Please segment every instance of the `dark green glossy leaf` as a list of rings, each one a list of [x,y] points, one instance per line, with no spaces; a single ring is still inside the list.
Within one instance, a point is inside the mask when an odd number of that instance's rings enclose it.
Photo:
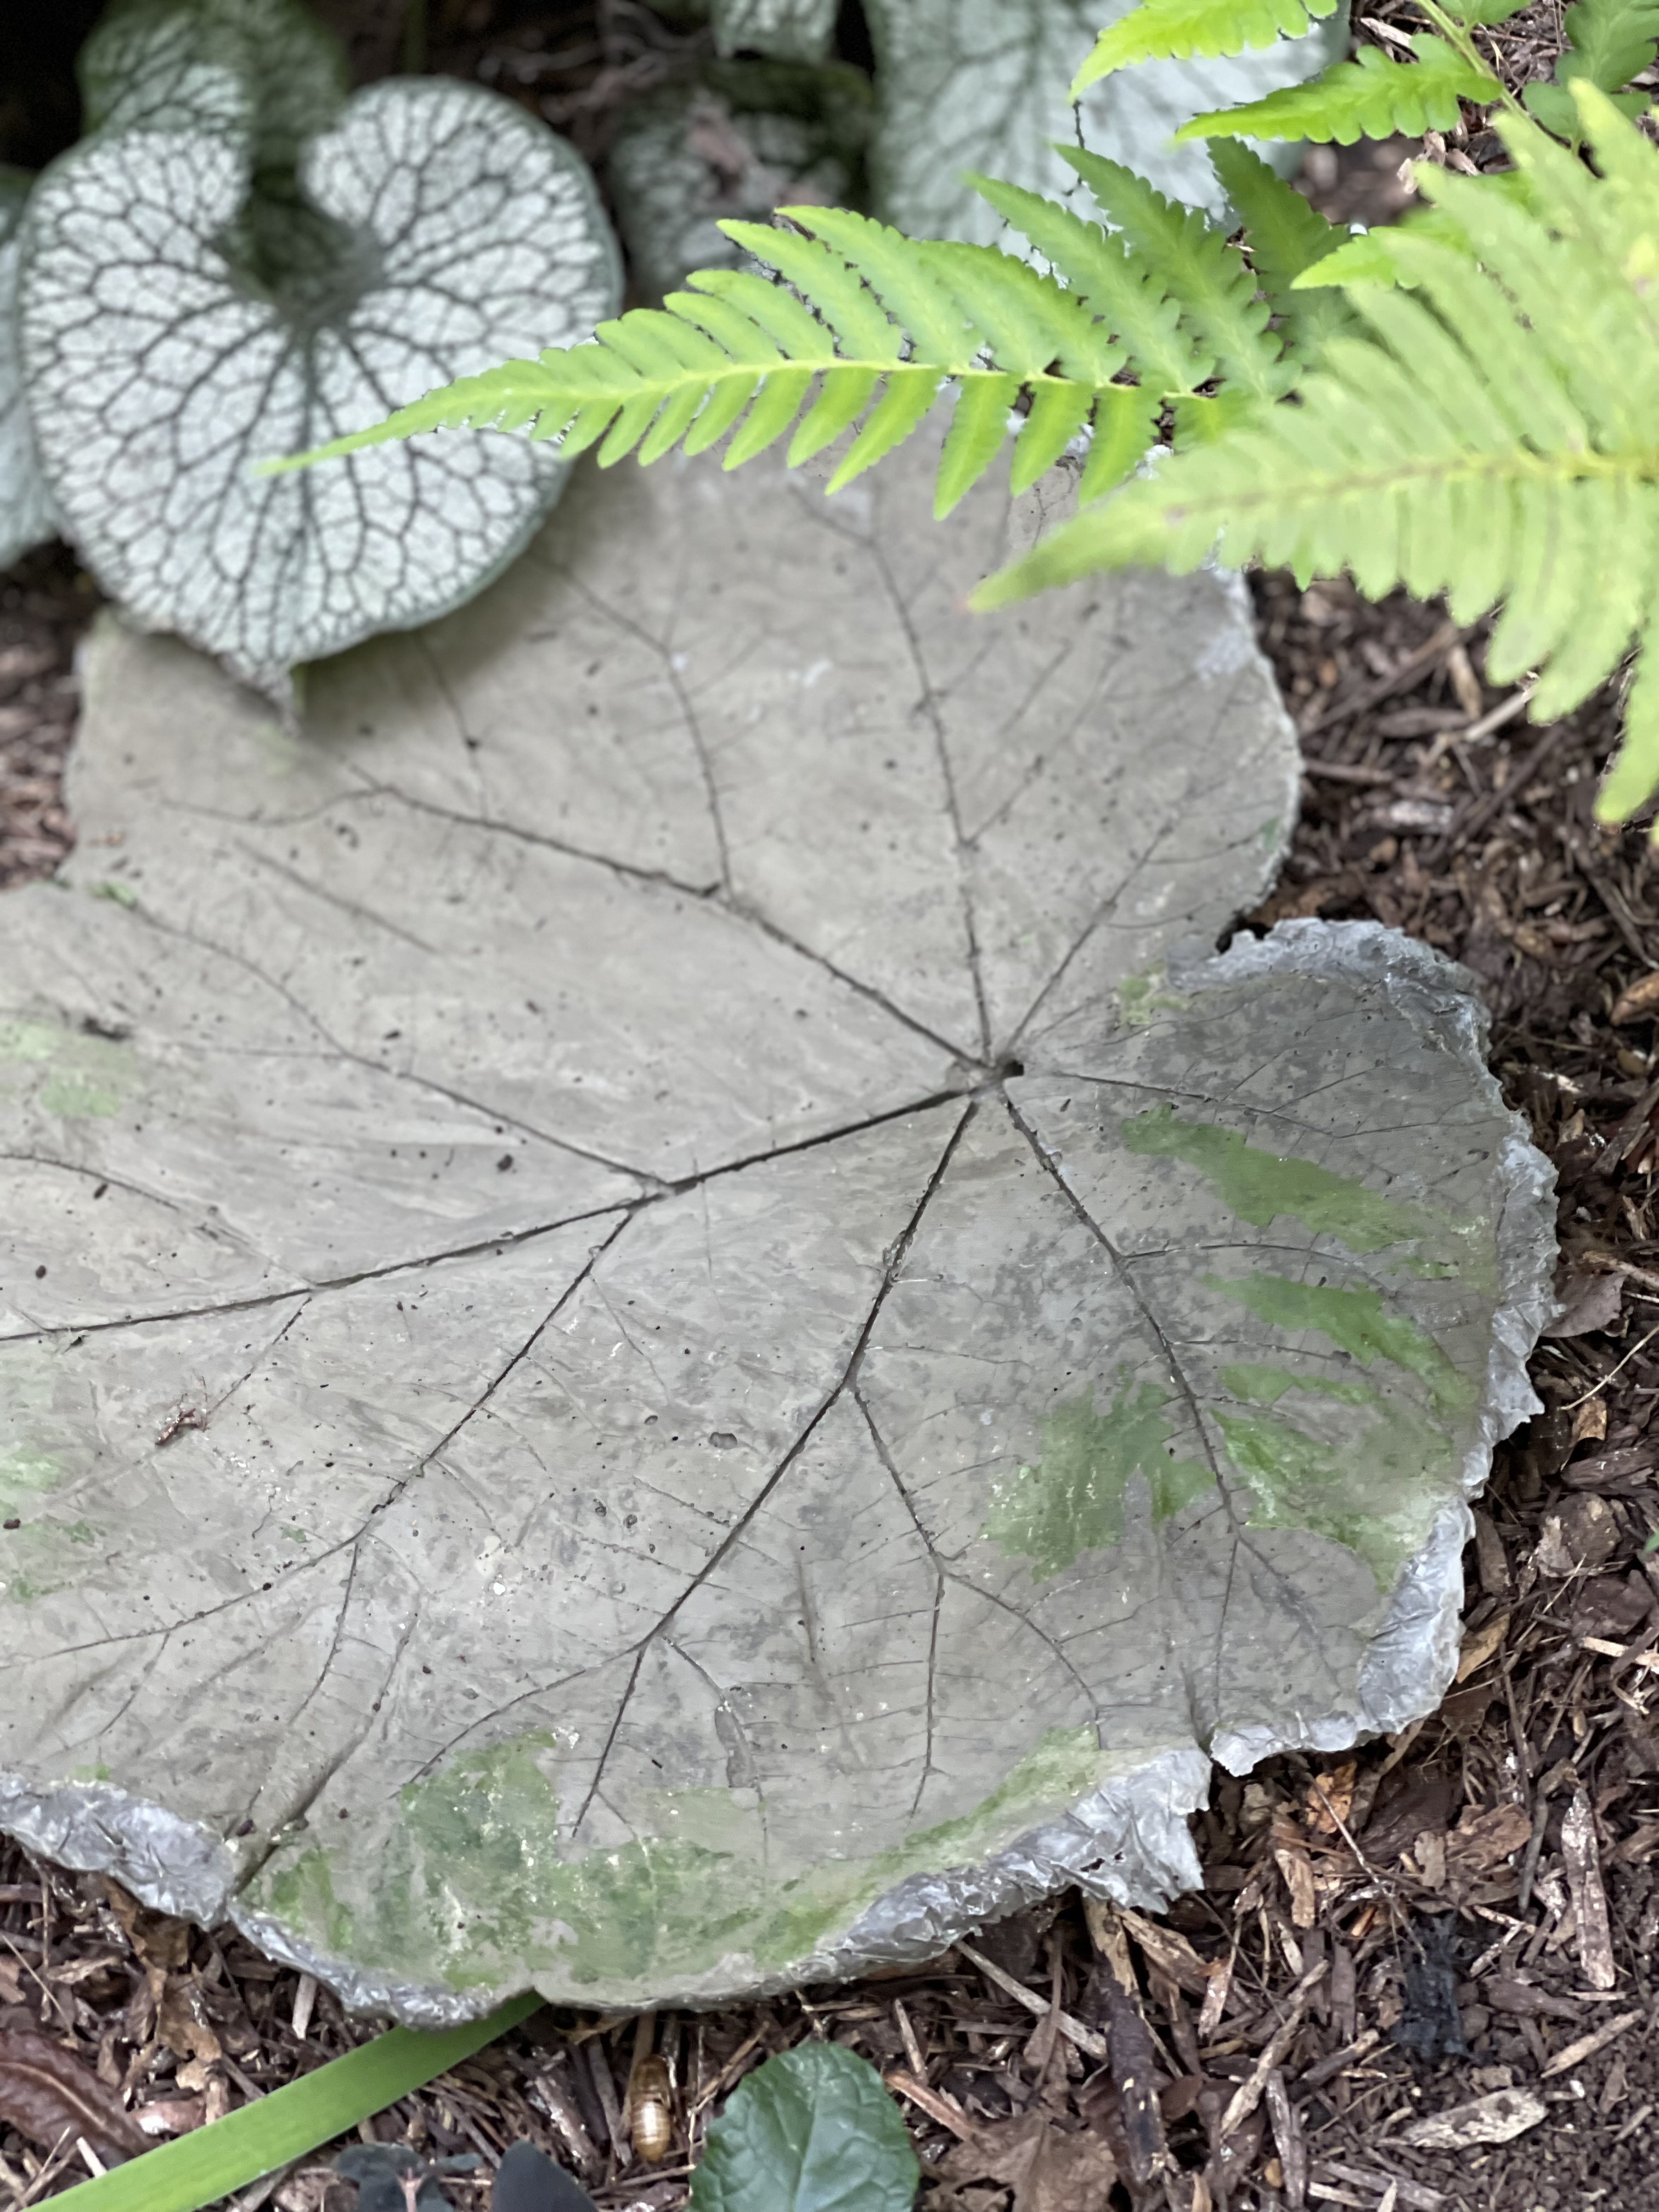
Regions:
[[[704,2160],[692,2180],[691,2212],[910,2212],[921,2171],[899,2111],[872,2067],[842,2045],[813,2043],[770,2059],[740,2085],[708,2135]]]

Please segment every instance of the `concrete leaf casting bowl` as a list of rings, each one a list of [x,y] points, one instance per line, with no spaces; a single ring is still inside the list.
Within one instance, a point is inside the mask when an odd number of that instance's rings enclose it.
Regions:
[[[1198,1875],[1184,1821],[1211,1771],[1289,1744],[1333,1748],[1432,1707],[1452,1669],[1465,1498],[1529,1399],[1522,1364],[1547,1304],[1548,1170],[1499,1102],[1467,976],[1378,927],[1302,923],[1212,949],[1272,877],[1294,807],[1297,750],[1235,583],[1131,574],[975,618],[963,595],[1041,517],[987,489],[936,526],[922,453],[826,503],[813,483],[702,462],[582,473],[531,553],[469,610],[313,672],[303,738],[186,647],[106,624],[93,643],[72,795],[82,843],[66,878],[0,901],[0,1823],[65,1864],[109,1869],[149,1902],[241,1928],[362,2004],[434,2024],[521,1988],[605,2006],[708,2000],[914,1957],[1066,1880],[1150,1906]]]

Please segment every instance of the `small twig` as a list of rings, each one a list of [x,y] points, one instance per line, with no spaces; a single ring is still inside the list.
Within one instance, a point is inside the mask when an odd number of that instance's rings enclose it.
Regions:
[[[1253,2113],[1262,2095],[1267,2077],[1280,2063],[1302,2023],[1313,1989],[1328,1972],[1323,1960],[1304,1974],[1295,1988],[1287,2015],[1259,2056],[1249,2076],[1239,2085],[1223,2113],[1217,2131],[1217,2142],[1224,2142]]]
[[[1386,1883],[1389,1877],[1369,1862],[1343,1817],[1337,1811],[1319,1778],[1315,1776],[1312,1785],[1325,1809],[1364,1872],[1377,1881]]]
[[[1528,704],[1537,688],[1534,681],[1524,685],[1467,728],[1450,734],[1456,743],[1465,744],[1483,739],[1519,716]]]
[[[1650,1289],[1659,1291],[1659,1274],[1607,1252],[1592,1249],[1577,1255],[1576,1264],[1593,1272],[1618,1273]]]
[[[1036,1996],[983,1954],[964,1942],[959,1942],[955,1948],[975,1965],[988,1979],[1039,2020],[1046,2016],[1052,2008],[1048,2001]],[[1104,2062],[1110,2057],[1107,2039],[1063,2011],[1058,2014],[1058,2031],[1088,2055]]]
[[[711,2083],[700,2091],[692,2111],[692,2118],[710,2105],[736,2075],[744,2062],[763,2041],[763,2032],[757,2030],[741,2044]]]
[[[1368,2055],[1381,2041],[1380,2030],[1368,2029],[1352,2042],[1314,2064],[1300,2078],[1297,2087],[1309,2091],[1320,2087],[1342,2072],[1346,2067]]]
[[[1645,1335],[1612,1368],[1598,1379],[1595,1385],[1578,1398],[1555,1410],[1559,1412],[1571,1412],[1598,1395],[1608,1382],[1656,1338],[1659,1336],[1659,1324]]]
[[[1553,2055],[1541,2069],[1542,2079],[1569,2070],[1597,2053],[1629,2028],[1644,2018],[1644,2013],[1638,2009],[1622,2014],[1599,2030],[1576,2041]]]
[[[953,2100],[932,2089],[913,2075],[898,2069],[884,2075],[885,2085],[891,2092],[908,2100],[963,2142],[974,2141],[977,2130],[964,2112]]]

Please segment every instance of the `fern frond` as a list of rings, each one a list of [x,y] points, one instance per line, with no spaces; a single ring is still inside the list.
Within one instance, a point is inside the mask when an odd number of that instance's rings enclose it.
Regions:
[[[788,210],[792,229],[732,222],[722,228],[785,283],[736,270],[698,272],[659,310],[635,310],[599,326],[589,343],[460,380],[397,411],[383,422],[266,469],[298,466],[428,430],[462,427],[526,429],[573,456],[593,446],[604,467],[635,451],[648,464],[679,444],[694,454],[732,433],[724,462],[734,468],[793,432],[787,458],[794,466],[858,427],[830,485],[837,489],[908,437],[951,382],[959,393],[938,483],[939,511],[946,513],[986,471],[1012,431],[1014,489],[1033,483],[1085,427],[1100,430],[1086,474],[1101,490],[1137,463],[1152,437],[1160,392],[1142,396],[1114,381],[1127,360],[1126,347],[1085,297],[993,247],[912,240],[844,209]],[[1135,326],[1155,347],[1164,336],[1154,299]],[[1125,279],[1119,305],[1133,301],[1134,279]],[[1010,412],[1023,392],[1028,405],[1023,420]]]
[[[1389,250],[1412,291],[1355,284],[1347,297],[1364,333],[1335,337],[1291,403],[1255,410],[1213,443],[1175,454],[1064,526],[976,595],[987,605],[1104,567],[1148,562],[1188,570],[1210,556],[1291,567],[1303,580],[1345,569],[1374,598],[1401,585],[1419,597],[1443,592],[1462,623],[1502,605],[1488,659],[1494,682],[1540,672],[1530,711],[1540,720],[1565,714],[1650,636],[1659,610],[1659,303],[1648,296],[1659,265],[1659,152],[1620,116],[1605,94],[1581,82],[1572,92],[1601,174],[1517,116],[1498,125],[1527,179],[1527,199],[1438,169],[1419,174],[1450,222],[1442,236],[1401,229]],[[1602,818],[1622,818],[1659,789],[1659,672],[1650,651],[1632,691],[1631,743],[1597,805]]]
[[[1229,381],[1263,401],[1279,398],[1294,382],[1295,368],[1284,359],[1281,343],[1268,331],[1271,307],[1257,296],[1257,279],[1242,255],[1201,213],[1166,199],[1133,170],[1073,145],[1058,149],[1087,185],[1107,219],[1178,305],[1183,324],[1194,331]]]
[[[1014,438],[1011,483],[1017,492],[1036,480],[1081,434],[1088,434],[1081,495],[1100,496],[1134,468],[1156,436],[1161,408],[1173,402],[1182,435],[1212,438],[1244,406],[1281,397],[1300,371],[1269,325],[1273,310],[1258,294],[1258,272],[1204,216],[1166,200],[1129,169],[1075,149],[1067,153],[1103,209],[1104,223],[992,178],[972,181],[1049,262],[1053,275],[994,247],[912,239],[844,208],[785,210],[787,228],[727,221],[721,228],[781,282],[742,270],[698,271],[659,309],[636,310],[599,326],[591,342],[456,382],[360,432],[264,469],[294,468],[421,432],[449,428],[524,429],[572,456],[593,447],[602,467],[634,453],[647,465],[678,446],[696,454],[727,438],[724,465],[735,468],[788,436],[787,463],[795,466],[854,430],[829,487],[836,490],[908,438],[950,386],[956,399],[937,482],[938,512],[949,512]],[[1252,196],[1269,240],[1264,266],[1285,273],[1301,264],[1316,216],[1287,207],[1272,179]],[[1331,310],[1287,300],[1282,313],[1306,335],[1332,321]]]
[[[1659,0],[1578,0],[1565,11],[1561,28],[1568,46],[1556,64],[1553,82],[1529,82],[1522,93],[1525,105],[1552,131],[1575,143],[1580,134],[1577,113],[1570,88],[1574,80],[1585,80],[1615,99],[1613,103],[1630,117],[1643,112],[1650,103],[1645,94],[1619,90],[1652,64],[1659,49]]]
[[[1073,82],[1069,96],[1075,102],[1095,82],[1117,70],[1151,60],[1225,58],[1276,45],[1280,38],[1304,35],[1313,21],[1334,15],[1339,0],[1146,0],[1103,32]]]
[[[1415,63],[1395,62],[1376,47],[1364,47],[1352,60],[1337,64],[1305,84],[1291,87],[1239,107],[1200,114],[1175,133],[1176,141],[1228,136],[1271,140],[1312,140],[1349,144],[1362,137],[1384,139],[1395,133],[1417,138],[1427,129],[1452,130],[1460,122],[1460,100],[1484,106],[1499,100],[1503,88],[1494,77],[1468,64],[1449,44],[1429,32],[1412,36]]]
[[[1330,222],[1255,154],[1237,140],[1221,137],[1211,144],[1211,162],[1244,228],[1257,283],[1297,353],[1310,359],[1328,339],[1351,325],[1352,319],[1345,301],[1333,290],[1294,290],[1295,280],[1348,242],[1350,234]]]

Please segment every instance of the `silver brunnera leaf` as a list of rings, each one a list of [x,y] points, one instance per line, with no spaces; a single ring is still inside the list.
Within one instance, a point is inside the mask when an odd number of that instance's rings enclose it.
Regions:
[[[0,167],[0,567],[9,566],[21,553],[54,535],[57,521],[41,473],[22,386],[15,313],[16,282],[21,251],[21,230],[32,180],[24,172]]]
[[[219,654],[238,676],[282,697],[291,667],[458,605],[522,548],[559,492],[563,465],[528,441],[477,432],[368,453],[324,477],[261,477],[254,464],[367,423],[439,384],[546,345],[577,343],[617,304],[619,259],[586,166],[568,146],[512,103],[477,87],[392,79],[356,95],[283,171],[295,118],[258,105],[231,70],[203,65],[179,94],[172,128],[102,129],[52,166],[35,187],[21,291],[23,360],[46,476],[70,535],[102,584],[144,626],[172,630]]]

